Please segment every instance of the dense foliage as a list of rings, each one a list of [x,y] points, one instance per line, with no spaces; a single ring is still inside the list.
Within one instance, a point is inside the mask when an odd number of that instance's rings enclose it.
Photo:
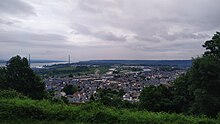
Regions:
[[[157,112],[162,111],[167,112],[174,111],[173,109],[172,102],[171,102],[173,97],[169,89],[162,85],[157,87],[155,86],[150,86],[146,88],[143,89],[139,98],[141,102],[140,105],[143,108],[150,111],[154,111]]]
[[[123,100],[123,96],[124,92],[122,89],[118,91],[117,90],[107,89],[99,89],[97,93],[92,96],[92,100],[94,95],[95,96],[93,101],[98,102],[96,103],[100,103],[106,106],[110,106],[118,108],[136,108],[137,106],[136,104],[132,104],[131,102]]]
[[[7,88],[6,87],[5,83],[6,85],[6,72],[5,74],[6,70],[4,67],[0,67],[0,90],[3,89]]]
[[[78,87],[73,85],[66,85],[63,89],[64,92],[68,95],[72,95],[76,92],[78,91]]]
[[[0,69],[1,76],[0,77],[0,84],[1,88],[0,89],[13,89],[25,95],[34,99],[41,99],[44,97],[45,93],[45,86],[43,82],[40,79],[33,71],[30,67],[27,59],[26,58],[22,58],[19,56],[14,56],[16,57],[12,57],[7,63],[5,68]]]
[[[194,97],[192,106],[191,107],[191,111],[196,114],[205,114],[209,115],[214,116],[219,112],[220,112],[220,61],[213,57],[209,56],[204,56],[206,57],[198,58],[193,62],[193,66],[189,72],[190,76],[189,78],[190,84],[188,87],[190,89],[191,93]]]
[[[0,99],[10,99],[15,98],[26,99],[27,97],[20,93],[14,90],[0,90]]]
[[[211,56],[219,59],[220,57],[220,32],[216,32],[216,35],[215,33],[211,40],[206,41],[204,45],[202,46],[205,47],[207,51],[204,53],[204,56]]]

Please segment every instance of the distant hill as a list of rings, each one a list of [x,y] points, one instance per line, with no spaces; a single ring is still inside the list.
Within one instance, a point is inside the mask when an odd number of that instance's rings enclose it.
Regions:
[[[101,65],[105,64],[108,65],[118,64],[131,65],[141,65],[158,66],[166,66],[164,65],[171,66],[186,67],[190,67],[192,63],[192,60],[91,60],[87,61],[82,61],[77,64],[86,64]]]

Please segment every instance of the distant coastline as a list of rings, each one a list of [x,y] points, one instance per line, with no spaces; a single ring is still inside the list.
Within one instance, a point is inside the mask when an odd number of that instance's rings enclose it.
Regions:
[[[40,68],[46,65],[62,64],[66,64],[67,62],[66,61],[54,60],[32,60],[31,63],[31,67],[36,67]],[[7,62],[8,61],[2,60],[0,60],[0,67],[3,66],[5,66]]]
[[[87,61],[83,61],[71,63],[71,65],[77,64],[82,65],[112,65],[116,64],[129,65],[136,65],[153,66],[169,66],[186,67],[190,67],[192,63],[192,60],[89,60]],[[53,60],[32,60],[31,63],[31,67],[38,67],[40,68],[46,65],[48,66],[55,65],[64,64],[64,65],[69,63],[65,61]],[[7,61],[1,60],[0,61],[0,66],[5,66],[6,62]]]
[[[81,61],[76,64],[94,65],[110,65],[115,64],[132,65],[136,65],[153,66],[171,66],[186,67],[190,67],[192,63],[192,60],[91,60],[87,61]]]

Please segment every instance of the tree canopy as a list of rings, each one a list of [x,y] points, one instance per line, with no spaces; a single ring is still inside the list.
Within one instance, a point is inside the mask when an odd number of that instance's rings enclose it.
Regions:
[[[2,89],[6,88],[6,76],[5,71],[6,71],[4,67],[0,67],[0,89]]]
[[[18,56],[13,57],[7,62],[5,70],[5,83],[3,84],[5,89],[13,89],[30,97],[34,99],[41,99],[44,97],[45,91],[45,86],[43,82],[41,80],[33,71],[30,67],[27,59],[25,58],[21,58],[21,57],[17,55]]]
[[[198,114],[205,114],[211,116],[215,116],[219,111],[220,113],[220,34],[218,31],[212,38],[212,39],[205,42],[203,46],[204,48],[205,46],[206,50],[202,57],[197,57],[199,58],[194,59],[193,64],[189,71],[187,73],[189,74],[189,78],[188,80],[189,84],[188,88],[193,96],[194,97],[192,105],[190,109],[193,113]]]
[[[216,35],[215,33],[211,40],[206,41],[204,45],[202,46],[205,47],[207,51],[203,54],[206,56],[211,56],[220,58],[220,32],[216,32]]]
[[[64,92],[68,95],[72,95],[76,92],[78,91],[78,87],[73,85],[66,85],[63,89]]]

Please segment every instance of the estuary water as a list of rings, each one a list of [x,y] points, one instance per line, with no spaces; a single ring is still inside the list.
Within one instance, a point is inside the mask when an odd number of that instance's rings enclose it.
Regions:
[[[65,64],[68,62],[49,62],[47,63],[31,63],[31,68],[43,68],[43,66],[48,65],[61,64]],[[6,65],[6,63],[0,63],[0,67],[2,67]]]

